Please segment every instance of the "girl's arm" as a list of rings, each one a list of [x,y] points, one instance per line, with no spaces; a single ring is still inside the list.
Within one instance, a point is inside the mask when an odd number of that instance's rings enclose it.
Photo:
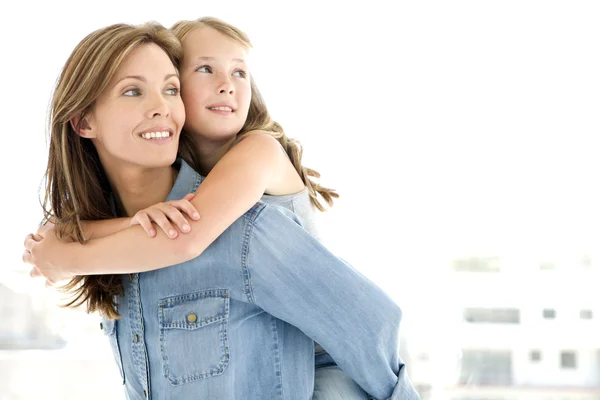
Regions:
[[[159,226],[172,239],[177,238],[178,232],[173,225],[174,223],[180,232],[187,232],[185,225],[189,224],[183,214],[187,214],[191,219],[199,219],[199,215],[196,210],[190,202],[194,195],[188,193],[183,199],[160,203],[138,212],[131,218],[117,218],[93,221],[82,221],[84,233],[84,237],[88,240],[101,238],[115,233],[135,225],[141,225],[149,236],[153,237],[156,236],[156,230],[154,224]]]
[[[160,230],[155,238],[150,238],[140,226],[131,227],[107,236],[92,240],[83,245],[79,243],[61,243],[55,237],[52,225],[43,226],[37,234],[45,238],[39,242],[30,237],[28,246],[32,256],[28,262],[32,263],[40,273],[48,278],[55,274],[63,277],[67,275],[121,274],[153,270],[187,261],[198,256],[226,229],[257,202],[265,191],[277,193],[282,185],[290,190],[290,182],[298,181],[295,192],[303,188],[302,182],[286,154],[282,150],[279,143],[270,135],[257,133],[247,136],[231,149],[215,166],[198,189],[191,203],[202,217],[198,220],[188,219],[192,231],[172,241]]]
[[[89,240],[101,238],[112,234],[122,230],[126,229],[131,226],[132,218],[115,218],[113,219],[102,220],[94,221],[83,221],[82,224],[85,238]]]

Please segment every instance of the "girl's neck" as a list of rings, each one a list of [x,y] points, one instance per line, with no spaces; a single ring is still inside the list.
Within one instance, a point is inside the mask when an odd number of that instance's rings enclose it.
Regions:
[[[200,170],[200,174],[204,176],[208,175],[212,169],[218,162],[231,148],[235,142],[237,136],[235,136],[230,139],[221,141],[216,141],[195,136],[196,150],[198,157],[198,162]]]
[[[155,204],[165,201],[171,191],[176,179],[178,170],[170,166],[154,168],[141,168],[138,166],[132,166],[128,167],[120,167],[116,170],[105,169],[112,189],[114,194],[118,210],[125,215],[131,217],[141,210],[149,207]]]

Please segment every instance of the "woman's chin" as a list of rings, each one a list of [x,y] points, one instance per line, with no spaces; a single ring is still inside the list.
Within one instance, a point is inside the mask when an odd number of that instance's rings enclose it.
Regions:
[[[176,151],[175,153],[149,159],[144,160],[141,164],[147,168],[162,168],[169,167],[176,161],[177,157]]]

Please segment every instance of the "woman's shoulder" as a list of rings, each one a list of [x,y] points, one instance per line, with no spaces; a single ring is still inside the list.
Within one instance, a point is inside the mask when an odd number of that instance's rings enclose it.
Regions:
[[[294,213],[300,220],[307,231],[318,239],[320,240],[320,236],[318,226],[318,211],[309,194],[308,188],[304,187],[304,189],[296,193],[284,195],[263,195],[261,199],[266,204],[283,207]]]

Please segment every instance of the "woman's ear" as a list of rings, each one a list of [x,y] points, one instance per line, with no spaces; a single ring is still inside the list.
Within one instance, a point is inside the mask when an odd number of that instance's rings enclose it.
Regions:
[[[94,131],[86,118],[81,118],[81,114],[77,114],[77,115],[71,118],[70,123],[74,131],[80,136],[86,138],[95,138],[96,136]]]

